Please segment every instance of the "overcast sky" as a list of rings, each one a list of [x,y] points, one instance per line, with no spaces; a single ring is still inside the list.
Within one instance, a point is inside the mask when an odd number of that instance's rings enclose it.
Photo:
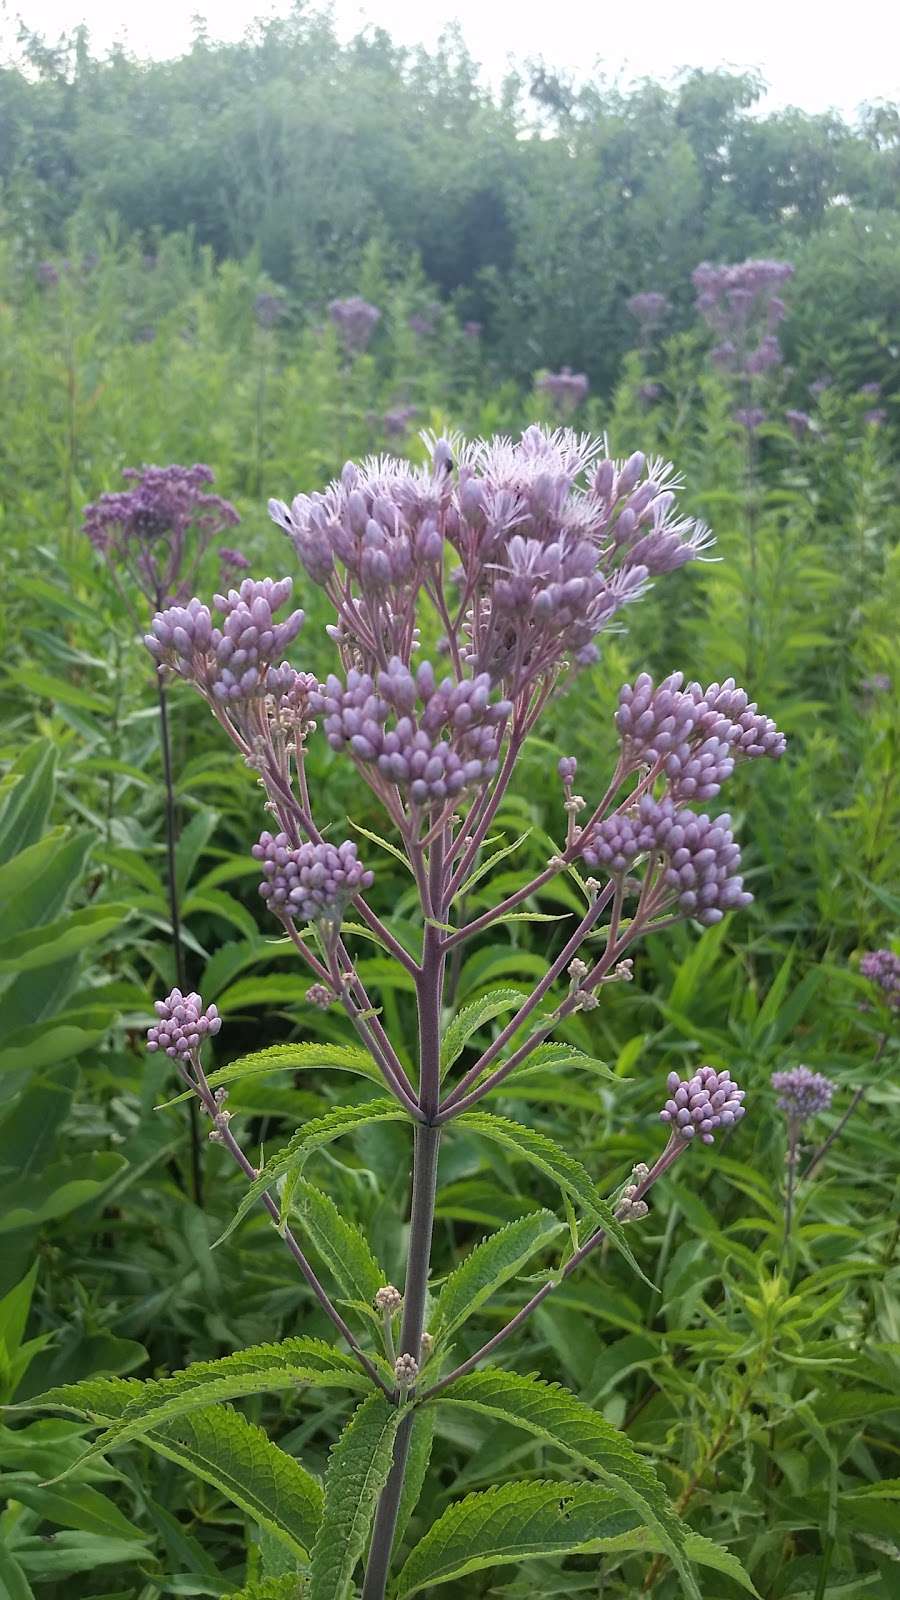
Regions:
[[[604,5],[602,0],[336,0],[333,8],[342,35],[348,36],[367,23],[381,24],[401,43],[433,42],[445,24],[457,19],[469,47],[490,81],[498,83],[511,59],[542,57],[547,64],[583,76],[599,65],[607,75],[668,77],[682,66],[759,67],[770,85],[769,105],[797,105],[812,112],[834,107],[850,114],[865,101],[900,98],[900,9],[895,0],[856,0],[849,6],[834,0],[753,0],[752,4],[708,0],[645,0],[640,4]],[[190,41],[192,11],[205,15],[211,37],[236,38],[254,16],[266,10],[265,0],[152,0],[138,7],[115,0],[0,0],[0,33],[8,41],[14,14],[22,14],[30,27],[53,37],[84,20],[99,47],[122,39],[138,54],[162,57],[179,53]]]

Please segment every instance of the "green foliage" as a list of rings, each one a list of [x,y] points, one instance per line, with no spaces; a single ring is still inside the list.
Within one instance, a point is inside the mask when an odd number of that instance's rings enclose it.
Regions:
[[[545,1247],[563,1231],[563,1226],[551,1211],[539,1211],[511,1223],[470,1251],[463,1261],[446,1279],[435,1306],[432,1329],[436,1336],[447,1338],[501,1286],[520,1272],[533,1255]]]
[[[310,1600],[341,1600],[364,1548],[379,1493],[390,1471],[394,1439],[404,1413],[379,1395],[372,1395],[359,1407],[331,1451],[325,1483],[324,1513],[310,1564]]]
[[[525,1481],[474,1494],[449,1508],[415,1547],[400,1573],[393,1594],[399,1600],[478,1571],[534,1557],[601,1550],[605,1542],[631,1530],[635,1517],[614,1492],[585,1485],[577,1486]]]
[[[685,507],[712,522],[720,559],[673,576],[604,641],[602,659],[551,706],[453,910],[471,922],[539,871],[566,833],[556,760],[572,752],[588,803],[609,781],[617,688],[643,669],[711,681],[733,673],[790,735],[784,763],[736,774],[722,800],[738,814],[754,908],[711,929],[673,928],[642,947],[631,984],[610,983],[597,1010],[573,1015],[442,1139],[424,1387],[476,1352],[539,1285],[555,1285],[503,1354],[509,1370],[474,1371],[416,1410],[392,1567],[397,1594],[592,1594],[672,1600],[698,1580],[704,1595],[848,1600],[894,1592],[897,1554],[897,1054],[889,1017],[855,969],[864,949],[900,945],[900,570],[895,447],[898,295],[895,108],[875,108],[853,129],[836,118],[760,112],[755,80],[689,71],[675,87],[564,86],[543,69],[492,98],[459,43],[412,55],[379,35],[338,44],[327,20],[300,14],[161,66],[24,40],[24,64],[0,72],[0,459],[5,565],[0,814],[0,1400],[13,1405],[0,1429],[0,1590],[15,1600],[85,1600],[173,1592],[290,1600],[316,1592],[344,1596],[356,1582],[398,1418],[341,1345],[256,1201],[269,1191],[387,1380],[372,1297],[386,1280],[404,1284],[411,1135],[339,1008],[313,1008],[295,952],[259,901],[248,844],[269,819],[253,773],[225,748],[207,711],[173,685],[178,849],[188,979],[227,1019],[207,1066],[260,1177],[248,1187],[203,1129],[204,1205],[191,1200],[190,1126],[168,1062],[145,1056],[140,1039],[156,997],[174,984],[154,684],[135,637],[142,631],[78,530],[83,506],[141,460],[208,460],[244,518],[234,537],[257,575],[292,571],[307,618],[296,663],[321,676],[334,665],[323,604],[264,515],[265,496],[319,488],[349,457],[390,446],[417,458],[416,428],[514,431],[550,409],[529,387],[541,365],[586,367],[594,390],[573,424],[608,431],[612,450],[671,456],[685,477]],[[798,266],[782,331],[788,360],[751,453],[691,316],[693,266],[752,254],[787,255]],[[587,891],[565,874],[451,956],[442,1029],[449,1083],[497,1036],[561,949]],[[750,1091],[742,1128],[667,1176],[642,1223],[616,1225],[609,1197],[662,1147],[656,1117],[666,1072],[729,1065]],[[380,915],[403,946],[419,953],[415,885],[375,806],[316,735],[309,774],[335,828],[355,827]],[[772,1070],[803,1060],[838,1083],[833,1108],[805,1129],[802,1165],[854,1109],[812,1179],[799,1179],[793,1228],[784,1236],[784,1126],[767,1083]],[[341,931],[402,1062],[415,1078],[418,1052],[411,976],[357,920]],[[383,311],[370,351],[348,363],[323,309],[332,296],[356,291]],[[661,338],[637,348],[624,300],[644,286],[668,292],[675,308]],[[608,1242],[565,1279],[566,1226],[576,1243],[603,1224]],[[798,442],[780,419],[789,404],[812,412],[816,429]],[[285,316],[261,328],[253,304],[262,292],[283,295]],[[384,416],[399,404],[417,408],[406,436],[389,440]],[[195,577],[198,593],[220,586],[213,551]],[[415,335],[408,319],[434,302],[434,334]],[[55,287],[34,280],[41,255],[61,270]]]

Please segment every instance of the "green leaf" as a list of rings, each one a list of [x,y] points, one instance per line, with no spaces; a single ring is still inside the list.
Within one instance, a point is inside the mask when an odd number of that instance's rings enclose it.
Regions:
[[[512,1483],[471,1495],[448,1508],[414,1548],[400,1574],[393,1592],[394,1600],[401,1600],[483,1569],[525,1561],[533,1557],[602,1551],[605,1542],[632,1530],[634,1514],[614,1492],[591,1485],[574,1485],[545,1481]]]
[[[321,1118],[315,1119],[299,1129],[287,1144],[260,1173],[244,1192],[234,1216],[216,1243],[221,1244],[265,1193],[292,1170],[300,1170],[313,1152],[345,1134],[375,1122],[409,1120],[396,1100],[384,1097],[357,1106],[338,1106]]]
[[[432,1330],[436,1337],[446,1338],[484,1303],[502,1285],[518,1274],[529,1259],[564,1230],[564,1225],[550,1211],[542,1210],[512,1222],[474,1248],[465,1259],[447,1278],[440,1292],[432,1321]]]
[[[253,1426],[229,1406],[214,1406],[194,1412],[147,1436],[148,1446],[212,1484],[263,1527],[276,1535],[303,1559],[315,1543],[322,1512],[322,1490],[320,1484],[302,1465],[268,1438],[260,1428]]]
[[[20,666],[7,674],[6,682],[19,684],[41,698],[50,700],[60,704],[95,713],[105,717],[111,713],[109,700],[69,682],[37,669],[25,666]]]
[[[19,1178],[0,1189],[0,1234],[23,1228],[30,1228],[65,1215],[99,1196],[127,1165],[123,1157],[113,1152],[100,1151],[69,1161],[55,1163],[25,1180]]]
[[[176,844],[176,880],[180,898],[184,898],[195,867],[218,822],[218,815],[215,811],[204,809],[196,812],[182,832]]]
[[[475,884],[487,874],[497,862],[513,853],[530,835],[533,830],[529,828],[512,842],[499,848],[478,864],[454,897],[454,903],[471,891]]]
[[[252,1581],[238,1591],[230,1591],[223,1600],[305,1600],[307,1593],[306,1580],[298,1573],[260,1578]]]
[[[413,869],[408,859],[399,848],[389,842],[376,833],[348,818],[350,827],[357,833],[393,856],[397,861],[401,863],[408,872],[412,873]]]
[[[273,1532],[304,1558],[314,1542],[321,1514],[322,1492],[319,1482],[296,1461],[228,1405],[206,1405],[167,1422],[142,1435],[150,1448],[216,1486],[259,1524]],[[133,1379],[95,1378],[54,1391],[30,1403],[70,1411],[110,1428],[123,1423],[130,1404],[140,1405],[148,1385]],[[62,1476],[85,1459],[84,1454],[71,1463]],[[254,1353],[247,1351],[224,1361],[239,1360]],[[298,1340],[299,1345],[317,1345],[320,1341]],[[344,1358],[337,1352],[333,1352],[338,1366]],[[176,1383],[188,1374],[161,1383]],[[218,1363],[203,1363],[202,1367],[215,1367]]]
[[[0,1546],[0,1600],[35,1600],[34,1593],[21,1566],[9,1552]]]
[[[340,1388],[366,1393],[372,1386],[354,1357],[316,1338],[296,1337],[277,1343],[253,1346],[215,1361],[199,1362],[168,1378],[156,1380],[110,1379],[90,1380],[51,1389],[31,1400],[22,1409],[45,1408],[68,1411],[98,1423],[107,1423],[111,1411],[114,1420],[90,1447],[81,1461],[143,1435],[193,1410],[251,1394],[282,1391],[295,1392],[305,1387]]]
[[[371,1305],[375,1295],[385,1282],[385,1277],[362,1231],[340,1212],[330,1197],[302,1178],[298,1178],[292,1188],[292,1206],[301,1222],[304,1241],[308,1240],[321,1259],[326,1262],[343,1296]]]
[[[0,797],[0,862],[5,862],[38,840],[43,833],[55,790],[56,746],[49,740],[37,740],[26,748],[6,777]]]
[[[14,973],[32,970],[56,963],[98,941],[114,930],[129,914],[129,907],[123,904],[104,903],[71,914],[45,926],[0,942],[0,973]]]
[[[127,1519],[111,1499],[86,1483],[71,1483],[57,1489],[39,1483],[34,1475],[6,1474],[0,1477],[0,1491],[6,1497],[15,1499],[39,1513],[41,1517],[61,1526],[109,1537],[145,1541],[148,1535]]]
[[[683,1555],[687,1531],[673,1510],[652,1466],[636,1452],[629,1439],[586,1403],[561,1386],[496,1368],[487,1368],[461,1377],[433,1403],[456,1405],[524,1430],[579,1463],[599,1473],[637,1512],[643,1523],[658,1533],[664,1549],[678,1566],[687,1592],[699,1600],[699,1591]]]
[[[378,1496],[385,1483],[391,1467],[395,1434],[405,1410],[388,1402],[381,1394],[374,1394],[360,1406],[331,1450],[325,1482],[324,1514],[311,1558],[309,1600],[343,1600],[357,1563],[364,1549]]]
[[[395,1549],[400,1545],[409,1522],[419,1503],[431,1458],[437,1415],[436,1407],[416,1407],[413,1419],[406,1468],[400,1499],[394,1538]]]
[[[383,1087],[384,1079],[368,1052],[360,1047],[323,1042],[278,1045],[247,1055],[209,1075],[208,1082],[212,1088],[271,1074],[277,1071],[300,1071],[332,1068],[361,1076]],[[157,1107],[163,1110],[190,1098],[193,1091],[186,1091]]]
[[[615,1218],[612,1208],[598,1192],[588,1172],[579,1161],[546,1135],[504,1117],[478,1111],[465,1112],[455,1120],[455,1127],[470,1131],[495,1142],[543,1172],[558,1184],[559,1188],[581,1204],[592,1225],[601,1224],[612,1242],[633,1269],[651,1289],[655,1287],[640,1268],[627,1241],[622,1224]]]
[[[524,991],[511,988],[498,988],[490,991],[463,1007],[451,1021],[444,1033],[441,1049],[442,1072],[448,1071],[464,1049],[470,1037],[485,1024],[503,1012],[517,1009],[526,997]]]

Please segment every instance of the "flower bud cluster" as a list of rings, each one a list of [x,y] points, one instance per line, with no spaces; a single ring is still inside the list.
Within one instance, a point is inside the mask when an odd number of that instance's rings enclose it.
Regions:
[[[900,957],[886,948],[866,953],[860,961],[860,973],[880,988],[889,1006],[895,1010],[900,1010]]]
[[[201,996],[195,992],[184,996],[179,988],[174,988],[165,1000],[155,1002],[154,1008],[159,1020],[148,1029],[147,1050],[152,1053],[161,1050],[170,1057],[186,1062],[198,1051],[206,1038],[215,1036],[221,1030],[221,1019],[214,1004],[204,1010]]]
[[[403,1353],[396,1358],[394,1370],[398,1385],[403,1389],[411,1387],[419,1376],[419,1364],[411,1354]]]
[[[392,1316],[400,1309],[404,1298],[394,1285],[388,1284],[380,1288],[376,1293],[374,1299],[375,1309],[385,1315]]]
[[[774,1072],[771,1077],[772,1086],[778,1093],[778,1107],[794,1122],[801,1123],[829,1108],[837,1086],[834,1082],[822,1074],[813,1071],[803,1064],[793,1068]]]
[[[685,1140],[691,1140],[699,1135],[703,1143],[712,1144],[716,1129],[731,1126],[743,1118],[745,1091],[739,1088],[726,1068],[717,1073],[714,1068],[704,1065],[690,1079],[682,1080],[677,1072],[670,1073],[667,1080],[669,1097],[660,1113],[660,1120],[671,1125],[674,1134]]]
[[[731,679],[704,689],[695,682],[682,689],[683,675],[675,672],[656,686],[648,673],[621,688],[615,721],[622,741],[622,754],[626,772],[646,763],[652,766],[659,763],[668,781],[668,791],[674,800],[706,800],[716,795],[738,761],[760,757],[780,758],[786,747],[785,737]]]
[[[172,606],[156,614],[144,644],[158,663],[194,684],[212,701],[228,706],[271,693],[278,698],[309,692],[304,677],[283,661],[278,668],[273,663],[302,628],[305,613],[296,609],[284,621],[276,623],[272,615],[284,605],[293,590],[290,577],[277,581],[244,579],[238,588],[214,597],[214,605],[224,618],[222,628],[214,626],[209,608],[193,597],[186,606]]]
[[[449,676],[438,684],[431,664],[423,661],[415,674],[396,656],[375,678],[351,669],[345,684],[333,674],[312,698],[312,709],[323,716],[326,736],[334,749],[348,748],[360,763],[374,763],[383,777],[409,794],[410,799],[418,806],[441,801],[489,778],[496,770],[504,724],[511,709],[509,701],[490,701],[491,681],[486,672],[457,682]]]
[[[753,896],[743,888],[740,850],[732,834],[728,814],[715,819],[679,806],[669,797],[658,800],[645,793],[630,811],[618,812],[600,821],[587,835],[581,854],[589,867],[603,866],[612,876],[623,876],[640,856],[654,852],[662,858],[657,880],[660,893],[659,909],[665,904],[707,926],[720,921],[727,912],[750,904]]]
[[[250,853],[261,862],[264,876],[259,892],[276,915],[301,923],[310,922],[339,925],[347,904],[374,882],[374,874],[358,861],[356,843],[345,840],[339,847],[327,842],[318,843],[306,842],[293,849],[286,834],[263,832]]]

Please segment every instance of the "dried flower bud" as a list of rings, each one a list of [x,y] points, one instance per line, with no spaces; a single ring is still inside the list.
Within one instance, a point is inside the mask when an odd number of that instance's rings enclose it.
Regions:
[[[422,1333],[420,1344],[420,1353],[422,1364],[424,1364],[433,1352],[434,1346],[434,1340],[432,1335],[426,1331]]]

